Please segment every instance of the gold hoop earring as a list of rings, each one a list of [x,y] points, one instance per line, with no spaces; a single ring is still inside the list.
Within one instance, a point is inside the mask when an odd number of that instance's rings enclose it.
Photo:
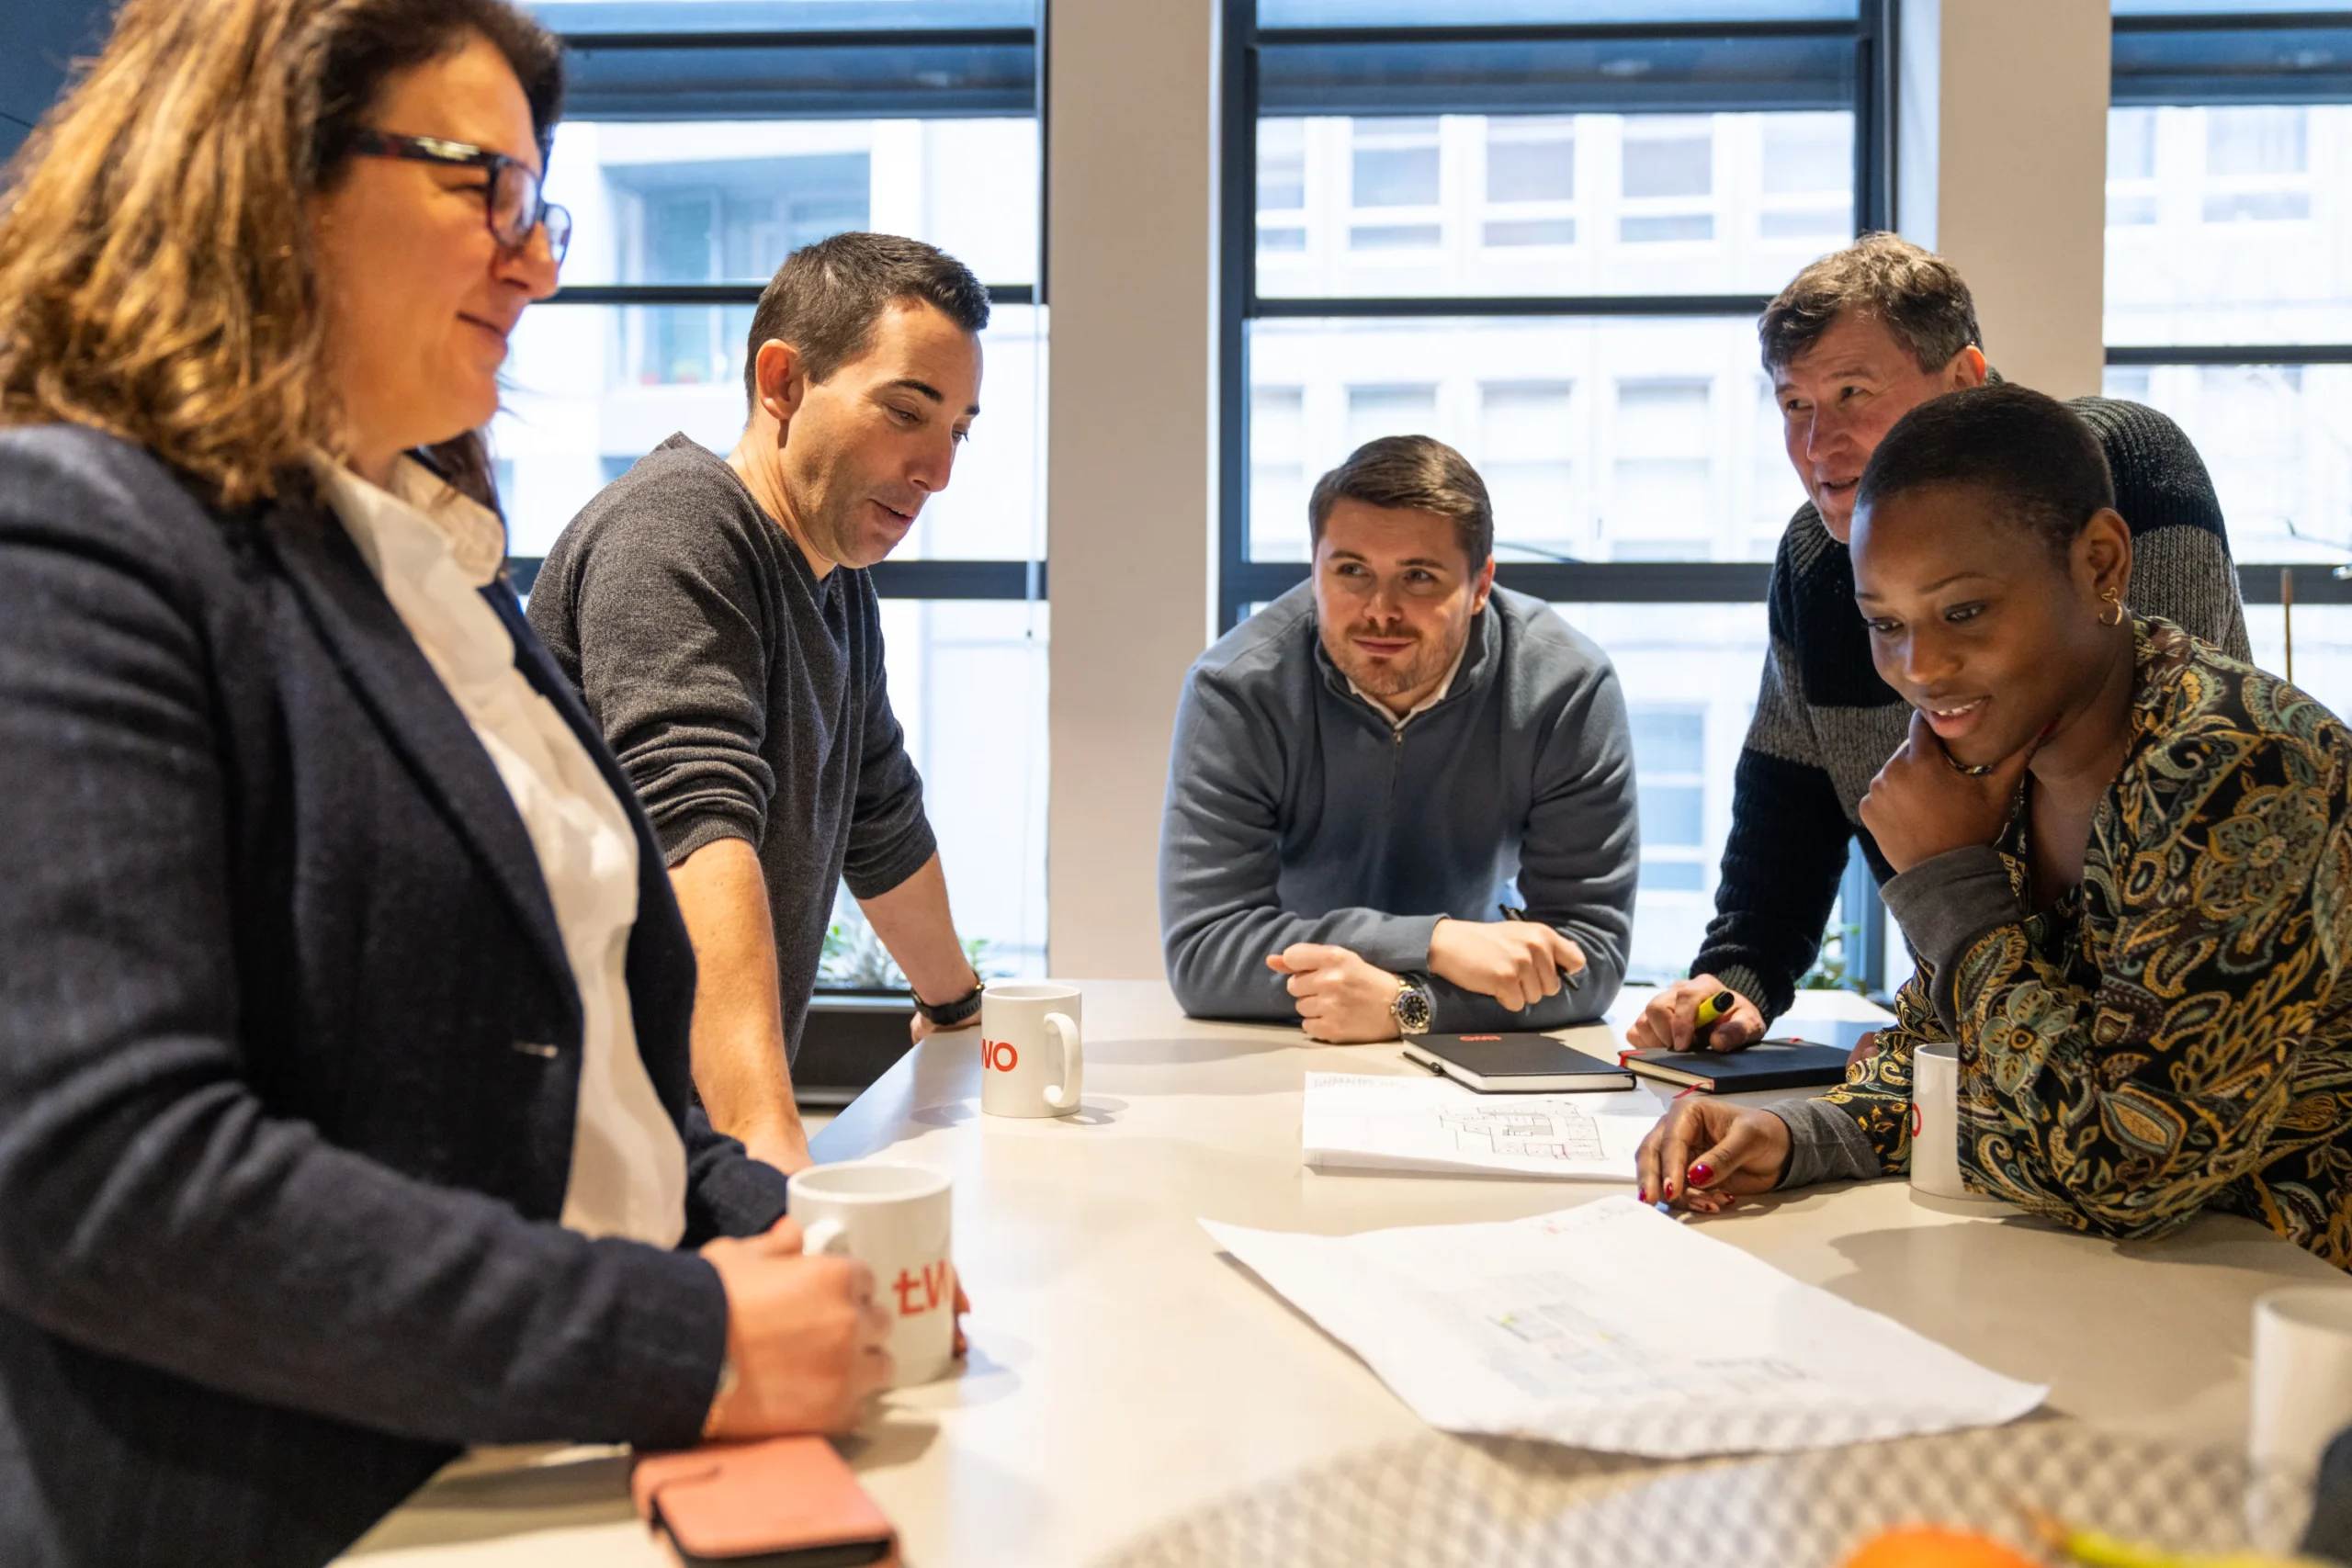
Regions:
[[[2111,617],[2105,615],[2099,616],[2100,624],[2110,627],[2121,626],[2124,617],[2125,610],[2117,589],[2111,586],[2103,591],[2101,597],[2104,602],[2112,606],[2113,614]]]

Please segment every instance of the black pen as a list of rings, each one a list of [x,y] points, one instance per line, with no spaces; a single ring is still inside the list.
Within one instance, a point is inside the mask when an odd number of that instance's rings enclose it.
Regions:
[[[1514,908],[1507,904],[1498,904],[1498,908],[1506,921],[1529,922],[1529,917],[1524,909]],[[1582,970],[1571,971],[1562,967],[1559,972],[1567,989],[1573,991],[1580,987]]]

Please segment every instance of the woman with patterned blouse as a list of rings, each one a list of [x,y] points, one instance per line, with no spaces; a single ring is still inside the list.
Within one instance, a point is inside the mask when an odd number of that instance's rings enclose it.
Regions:
[[[1968,1186],[2084,1230],[2132,1238],[2159,1235],[2208,1206],[2252,1216],[2342,1268],[2352,1265],[2352,986],[2338,986],[2352,945],[2352,735],[2306,694],[2122,604],[2132,547],[2097,441],[2064,405],[2023,388],[1998,385],[1922,404],[1892,430],[1861,479],[1853,541],[1858,596],[1881,675],[1915,706],[1910,739],[1873,781],[1860,815],[1898,874],[1883,891],[1921,963],[1897,1000],[1898,1020],[1841,1087],[1817,1099],[1757,1110],[1695,1096],[1677,1102],[1638,1156],[1644,1194],[1713,1213],[1742,1193],[1906,1170],[1912,1055],[1920,1043],[1960,1043],[1960,1168]]]

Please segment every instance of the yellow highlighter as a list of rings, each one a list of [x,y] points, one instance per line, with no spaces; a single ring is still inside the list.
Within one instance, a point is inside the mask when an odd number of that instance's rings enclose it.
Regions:
[[[1699,1003],[1694,1019],[1694,1043],[1696,1034],[1702,1034],[1717,1021],[1730,1012],[1736,1004],[1736,995],[1726,987],[1704,998]]]

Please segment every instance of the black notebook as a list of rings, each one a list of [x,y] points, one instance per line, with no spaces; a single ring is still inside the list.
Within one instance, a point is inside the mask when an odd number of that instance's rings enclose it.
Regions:
[[[1487,1034],[1427,1034],[1408,1039],[1403,1049],[1407,1058],[1480,1092],[1544,1092],[1611,1090],[1634,1088],[1634,1076],[1620,1066],[1577,1051],[1540,1032],[1516,1032]]]
[[[1733,1053],[1630,1051],[1622,1055],[1623,1066],[1645,1077],[1710,1092],[1735,1093],[1769,1089],[1835,1086],[1845,1079],[1849,1046],[1769,1040]]]

